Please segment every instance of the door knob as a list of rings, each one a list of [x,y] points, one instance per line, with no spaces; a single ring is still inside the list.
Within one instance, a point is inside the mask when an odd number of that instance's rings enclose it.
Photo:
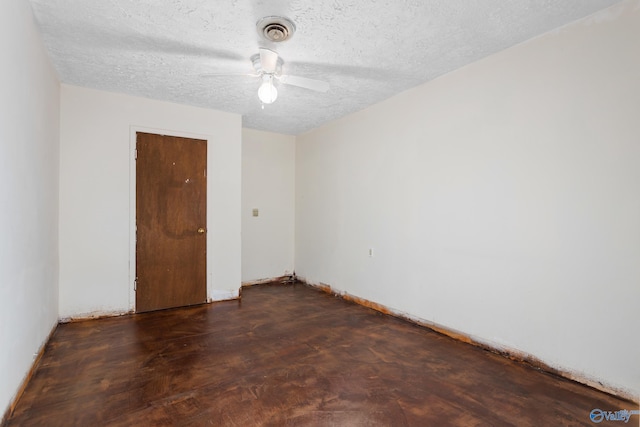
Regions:
[[[198,228],[197,232],[200,234],[206,233],[205,232],[205,228],[201,228],[203,227],[199,228]]]

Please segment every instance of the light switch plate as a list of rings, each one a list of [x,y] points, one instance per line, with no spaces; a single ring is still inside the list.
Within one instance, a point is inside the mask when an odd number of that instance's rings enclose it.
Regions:
[[[255,208],[252,211],[253,218],[254,217],[258,217],[259,215],[259,209]]]

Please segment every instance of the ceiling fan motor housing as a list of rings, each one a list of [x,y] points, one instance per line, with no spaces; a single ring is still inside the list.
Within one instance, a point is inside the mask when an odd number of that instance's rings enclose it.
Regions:
[[[259,74],[265,73],[266,71],[262,69],[261,59],[259,54],[254,54],[250,59],[252,63],[254,70]],[[282,58],[278,57],[275,69],[272,74],[277,76],[281,75],[283,62]]]
[[[295,24],[290,20],[288,18],[276,16],[269,16],[261,19],[255,24],[258,32],[265,40],[277,43],[285,41],[291,38],[295,31]]]

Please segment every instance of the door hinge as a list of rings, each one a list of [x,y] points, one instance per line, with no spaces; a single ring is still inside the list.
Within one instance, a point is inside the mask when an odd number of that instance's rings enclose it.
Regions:
[[[138,278],[136,277],[134,281],[134,291],[137,291]]]
[[[138,156],[138,151],[139,150],[135,149],[134,159],[137,160]]]

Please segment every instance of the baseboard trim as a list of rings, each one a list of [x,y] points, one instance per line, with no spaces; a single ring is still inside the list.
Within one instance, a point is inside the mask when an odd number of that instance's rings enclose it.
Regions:
[[[135,309],[124,311],[100,311],[85,313],[81,313],[76,315],[60,317],[59,324],[79,322],[90,320],[94,320],[131,315],[136,314]],[[209,304],[219,302],[236,300],[240,298],[241,294],[241,287],[236,291],[214,291],[212,295],[204,302],[201,304]],[[179,307],[171,307],[174,308],[181,308]]]
[[[242,282],[242,287],[249,287],[257,285],[275,283],[279,283],[286,284],[293,283],[296,279],[294,274],[292,275],[284,275],[279,277],[259,279],[250,281]]]
[[[58,324],[57,322],[52,328],[47,337],[39,349],[33,361],[30,369],[23,379],[14,397],[9,405],[0,421],[0,425],[4,425],[12,415],[20,398],[23,394],[27,386],[34,374],[44,354],[46,348],[57,328]]]
[[[207,300],[207,303],[211,303],[218,302],[235,300],[239,299],[241,295],[241,288],[237,288],[239,289],[235,291],[227,291],[213,290],[210,296]]]
[[[95,320],[105,318],[117,317],[135,314],[134,310],[130,310],[126,311],[122,311],[100,312],[84,313],[72,316],[67,316],[59,318],[59,323],[61,324],[79,322],[90,320]]]
[[[312,283],[301,277],[295,277],[298,282],[345,300],[406,321],[431,330],[454,339],[480,348],[543,372],[570,380],[580,384],[628,401],[636,405],[640,404],[640,398],[631,392],[614,387],[572,371],[554,367],[532,355],[515,349],[503,347],[481,340],[463,332],[412,316],[406,313],[395,310],[381,304],[361,298],[343,291],[339,291],[324,283]]]

